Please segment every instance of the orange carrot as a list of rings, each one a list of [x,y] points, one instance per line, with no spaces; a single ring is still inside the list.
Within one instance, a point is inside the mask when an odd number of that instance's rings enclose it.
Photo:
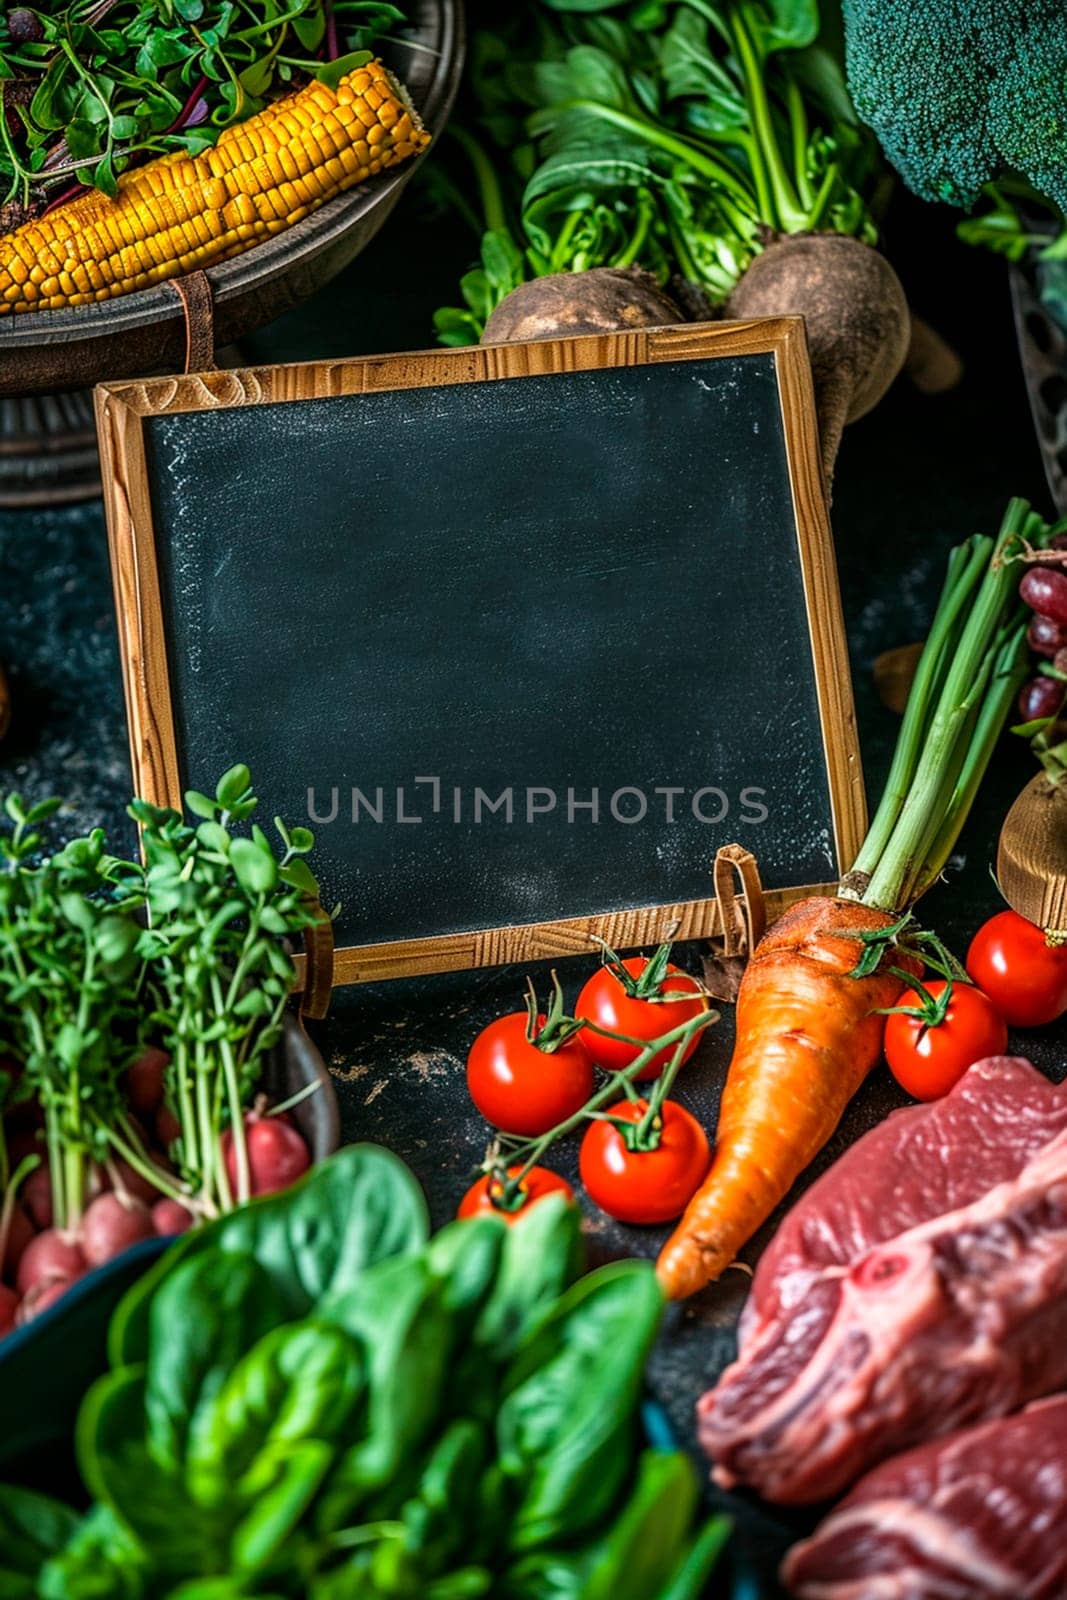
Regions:
[[[856,932],[891,926],[892,916],[856,902],[818,896],[801,902],[787,912],[759,943],[741,982],[736,1011],[737,1040],[721,1102],[714,1159],[708,1175],[661,1254],[657,1270],[664,1291],[672,1298],[687,1297],[721,1274],[833,1133],[850,1099],[880,1057],[885,1018],[876,1011],[894,1005],[904,985],[885,968],[894,963],[906,970],[911,959],[897,952],[870,977],[850,978],[864,950]]]
[[[839,898],[819,897],[799,903],[758,944],[739,988],[736,1018],[736,1044],[721,1103],[716,1148],[709,1173],[660,1256],[657,1273],[668,1296],[679,1298],[697,1291],[727,1267],[835,1131],[845,1107],[879,1057],[885,1022],[877,1011],[894,1005],[904,985],[888,968],[919,975],[921,962],[898,951],[884,955],[870,976],[852,977],[865,948],[862,931],[888,929],[941,876],[1026,672],[1025,619],[1018,604],[1017,555],[1047,545],[1061,527],[1050,528],[1023,500],[1010,501],[997,538],[976,535],[950,553],[945,584],[914,678],[881,803]],[[934,936],[912,931],[912,939],[927,951],[935,950]]]

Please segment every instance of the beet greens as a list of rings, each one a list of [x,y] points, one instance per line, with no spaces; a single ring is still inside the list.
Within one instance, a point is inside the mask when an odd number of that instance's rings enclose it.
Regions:
[[[442,343],[459,344],[478,340],[494,307],[521,281],[565,271],[640,265],[660,281],[685,280],[712,305],[722,304],[769,236],[819,229],[874,240],[869,202],[877,175],[873,145],[857,125],[835,54],[822,43],[816,0],[609,0],[593,14],[580,0],[539,0],[503,29],[495,16],[473,38],[468,97],[453,135],[453,164],[427,171],[440,202],[460,210],[481,235],[481,264],[461,280],[464,307],[439,310],[435,323]]]

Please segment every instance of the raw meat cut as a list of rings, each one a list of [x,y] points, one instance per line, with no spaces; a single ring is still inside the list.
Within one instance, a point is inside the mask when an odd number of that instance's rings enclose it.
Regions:
[[[779,1503],[811,1503],[838,1493],[870,1466],[898,1451],[976,1421],[1002,1415],[1067,1384],[1067,1088],[1053,1085],[1025,1061],[999,1056],[974,1064],[945,1099],[897,1112],[853,1146],[790,1212],[759,1264],[740,1327],[739,1357],[698,1405],[700,1437],[723,1488],[745,1483]]]
[[[1017,1415],[970,1428],[892,1459],[862,1479],[846,1500],[823,1521],[813,1537],[791,1550],[782,1568],[783,1583],[800,1600],[1063,1600],[1067,1593],[1067,1396],[1039,1402]]]

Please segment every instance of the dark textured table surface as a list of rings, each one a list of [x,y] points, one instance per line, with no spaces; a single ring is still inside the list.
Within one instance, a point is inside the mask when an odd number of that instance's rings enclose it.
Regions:
[[[923,398],[902,378],[878,411],[846,432],[835,489],[833,515],[868,789],[876,797],[888,762],[897,722],[875,696],[870,667],[880,651],[921,637],[930,618],[949,544],[975,529],[994,530],[1008,496],[1020,493],[1050,511],[1014,346],[1006,278],[1000,264],[956,244],[949,218],[903,200],[891,214],[886,243],[915,305],[963,354],[967,375],[957,391]],[[0,754],[0,787],[69,797],[61,823],[72,832],[103,821],[121,837],[130,784],[102,514],[98,505],[0,515],[0,656],[9,663],[16,715]],[[317,1036],[337,1080],[347,1139],[383,1140],[409,1162],[425,1186],[437,1222],[450,1216],[484,1145],[484,1129],[466,1097],[462,1073],[466,1050],[481,1025],[519,1003],[523,973],[505,969],[342,991]],[[411,199],[383,235],[321,299],[259,335],[247,347],[254,359],[293,359],[426,346],[434,304],[451,296],[470,249],[463,237],[429,237],[430,226]],[[947,882],[930,895],[923,916],[962,954],[971,931],[1000,904],[990,870],[1000,821],[1029,774],[1026,749],[1006,738],[962,839]],[[691,1442],[693,1400],[729,1356],[747,1279],[737,1271],[684,1310],[672,1309],[650,1378],[681,1436]],[[730,1052],[733,1026],[728,1013],[702,1043],[680,1086],[679,1096],[711,1124]],[[754,1574],[741,1592],[771,1597],[774,1564],[789,1535],[787,1524],[738,1503],[742,1547]],[[881,1067],[858,1095],[819,1167],[904,1098]],[[654,1253],[660,1234],[588,1221],[593,1254]],[[1014,1047],[1060,1077],[1063,1028],[1013,1038]],[[567,992],[574,995],[590,964],[562,964]],[[776,694],[773,640],[767,639],[767,695]],[[573,1175],[573,1149],[558,1162]],[[746,1254],[752,1260],[769,1228]]]

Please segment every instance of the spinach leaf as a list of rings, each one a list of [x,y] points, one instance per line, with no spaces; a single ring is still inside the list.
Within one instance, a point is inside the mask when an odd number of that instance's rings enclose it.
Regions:
[[[144,1550],[108,1506],[96,1505],[84,1517],[63,1549],[49,1561],[42,1570],[39,1589],[40,1600],[145,1600],[148,1565]]]
[[[320,1488],[336,1456],[332,1444],[316,1439],[304,1439],[275,1454],[272,1460],[261,1462],[260,1481],[254,1485],[247,1483],[242,1486],[246,1492],[255,1487],[251,1508],[233,1533],[230,1548],[230,1567],[240,1572],[256,1573],[273,1561],[300,1524]],[[272,1475],[271,1481],[263,1482],[268,1464]]]
[[[167,1591],[166,1600],[285,1600],[285,1596],[275,1593],[266,1593],[248,1587],[247,1580],[241,1577],[224,1576],[193,1579]]]
[[[414,1592],[420,1594],[427,1581],[446,1572],[454,1560],[486,1555],[495,1530],[481,1530],[477,1521],[480,1476],[488,1459],[489,1441],[487,1428],[463,1417],[448,1426],[427,1459],[417,1494],[403,1506],[400,1519],[402,1531],[393,1555],[398,1573],[408,1572],[415,1583]]]
[[[657,1596],[675,1568],[684,1549],[700,1494],[694,1469],[685,1454],[647,1451],[640,1456],[634,1489],[603,1541],[589,1573],[588,1600],[646,1600],[649,1595]]]
[[[195,1255],[165,1277],[151,1306],[146,1392],[147,1443],[152,1456],[170,1471],[182,1471],[190,1433],[200,1407],[208,1406],[241,1356],[283,1318],[282,1300],[270,1276],[253,1260],[215,1252]]]
[[[190,1258],[215,1249],[237,1257],[253,1257],[272,1279],[281,1296],[286,1318],[304,1317],[325,1293],[350,1288],[367,1266],[420,1248],[428,1235],[427,1213],[421,1191],[407,1168],[393,1154],[375,1145],[355,1145],[342,1149],[286,1192],[256,1200],[183,1238],[127,1293],[113,1317],[109,1334],[109,1355],[114,1366],[148,1358],[150,1308],[155,1294],[167,1277]]]
[[[496,1283],[475,1325],[469,1361],[481,1364],[487,1355],[494,1361],[508,1361],[538,1315],[557,1300],[579,1274],[583,1263],[584,1249],[581,1236],[581,1219],[577,1208],[559,1197],[551,1196],[530,1208],[526,1215],[507,1228]]]
[[[148,1556],[146,1580],[162,1575],[177,1578],[193,1572],[220,1570],[226,1553],[222,1529],[205,1516],[191,1517],[182,1514],[184,1491],[180,1474],[152,1458],[145,1435],[147,1377],[143,1366],[128,1366],[106,1374],[90,1389],[79,1412],[76,1434],[77,1455],[82,1476],[91,1493],[111,1512],[130,1540],[143,1545]]]
[[[405,1460],[416,1455],[442,1410],[449,1374],[453,1327],[441,1286],[423,1257],[386,1261],[367,1271],[356,1288],[322,1300],[318,1312],[320,1319],[336,1323],[362,1345],[367,1366],[368,1398],[366,1434],[343,1453],[326,1487],[317,1518],[319,1527],[330,1532],[347,1522],[355,1508],[372,1492],[390,1484]]]
[[[38,1576],[45,1561],[63,1547],[77,1528],[78,1515],[65,1505],[44,1495],[12,1486],[0,1486],[0,1595],[5,1600],[34,1600],[38,1593]]]
[[[659,1325],[663,1302],[652,1268],[645,1263],[621,1262],[601,1269],[573,1285],[520,1348],[505,1384],[506,1397],[498,1414],[497,1435],[501,1468],[521,1484],[520,1498],[509,1530],[512,1549],[524,1550],[584,1534],[608,1515],[628,1472],[644,1366]]]
[[[276,1480],[278,1466],[296,1446],[308,1440],[332,1442],[351,1429],[352,1417],[363,1389],[364,1369],[360,1348],[342,1330],[313,1321],[278,1327],[261,1338],[234,1367],[212,1399],[196,1410],[189,1431],[184,1474],[191,1498],[200,1506],[218,1506],[233,1498],[251,1502]]]
[[[437,1233],[427,1246],[427,1261],[431,1272],[441,1283],[443,1305],[453,1320],[452,1337],[457,1345],[464,1343],[493,1290],[502,1257],[506,1254],[508,1227],[501,1219],[488,1216],[454,1222]]]
[[[708,1580],[731,1533],[733,1524],[728,1517],[718,1515],[708,1520],[699,1531],[684,1555],[681,1562],[660,1596],[658,1600],[701,1600],[706,1593]]]
[[[618,1516],[605,1534],[580,1548],[540,1550],[523,1556],[504,1574],[500,1600],[664,1600],[698,1600],[722,1544],[722,1518],[708,1526],[716,1531],[713,1539],[706,1532],[690,1543],[690,1529],[700,1493],[692,1465],[683,1454],[647,1451],[640,1457],[633,1487]],[[699,1589],[678,1587],[682,1578],[690,1582],[700,1575]]]

